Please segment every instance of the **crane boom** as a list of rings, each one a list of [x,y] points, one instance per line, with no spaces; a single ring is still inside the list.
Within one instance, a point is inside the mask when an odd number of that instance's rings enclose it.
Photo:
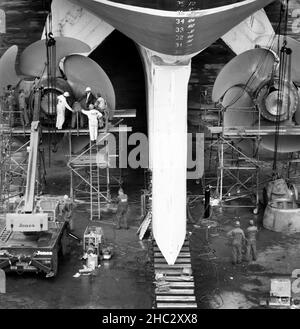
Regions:
[[[48,231],[48,214],[41,212],[35,210],[35,184],[38,164],[37,164],[39,148],[40,132],[39,111],[40,107],[41,89],[37,89],[35,92],[35,97],[33,119],[34,120],[31,125],[31,129],[29,153],[28,161],[27,174],[26,187],[24,201],[24,205],[21,211],[6,214],[6,226],[7,230],[22,232],[27,232]]]
[[[39,142],[39,121],[33,121],[31,125],[30,145],[28,163],[25,196],[24,213],[32,213],[34,208],[35,185],[37,168],[37,161]]]

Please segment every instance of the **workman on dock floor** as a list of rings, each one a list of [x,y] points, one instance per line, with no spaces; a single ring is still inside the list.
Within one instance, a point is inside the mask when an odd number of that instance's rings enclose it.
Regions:
[[[251,260],[252,258],[255,262],[257,257],[256,244],[256,238],[258,230],[257,226],[254,225],[254,221],[250,219],[249,224],[249,225],[246,230],[246,245],[247,249],[246,256],[247,261],[251,261]]]
[[[235,224],[235,228],[228,232],[227,235],[231,240],[232,252],[232,264],[234,265],[238,263],[238,264],[242,262],[242,247],[245,241],[245,236],[244,232],[240,227],[240,222],[236,220]]]
[[[126,229],[130,228],[128,226],[127,216],[128,208],[128,197],[124,192],[122,188],[120,188],[118,192],[118,198],[117,196],[118,204],[116,216],[117,218],[117,227],[115,228],[120,229],[121,227],[121,222],[124,222],[124,228]]]

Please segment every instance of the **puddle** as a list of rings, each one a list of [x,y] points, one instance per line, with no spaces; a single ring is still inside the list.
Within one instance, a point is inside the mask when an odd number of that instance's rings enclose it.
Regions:
[[[230,292],[224,291],[217,295],[214,295],[211,300],[210,303],[211,308],[216,309],[249,309],[255,306],[257,306],[256,305],[247,299],[246,296],[239,292]]]
[[[255,272],[260,272],[265,271],[265,268],[262,266],[258,264],[251,264],[249,265],[248,266],[248,271]]]

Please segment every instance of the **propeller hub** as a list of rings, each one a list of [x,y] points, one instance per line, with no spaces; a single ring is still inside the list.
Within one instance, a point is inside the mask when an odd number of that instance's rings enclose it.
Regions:
[[[283,116],[284,114],[288,112],[288,98],[286,93],[282,93],[277,91],[273,91],[267,96],[265,102],[267,112],[273,116],[280,115],[278,116]]]
[[[64,79],[60,78],[56,78],[55,80],[49,82],[47,78],[46,78],[41,81],[40,85],[44,86],[44,87],[41,99],[41,111],[42,117],[46,118],[45,122],[49,123],[49,119],[53,121],[55,118],[56,113],[57,97],[67,91],[73,96],[72,90],[68,83]],[[29,104],[32,112],[34,107],[34,94],[32,91],[29,97]]]
[[[257,105],[259,109],[262,116],[266,119],[275,122],[278,118],[281,122],[292,118],[293,115],[297,109],[299,102],[299,98],[297,90],[293,83],[286,81],[285,80],[281,86],[279,86],[278,78],[273,81],[267,81],[259,90],[257,94]]]
[[[57,98],[61,93],[57,90],[46,89],[44,94],[41,99],[41,110],[46,114],[52,116],[56,114],[56,110]]]

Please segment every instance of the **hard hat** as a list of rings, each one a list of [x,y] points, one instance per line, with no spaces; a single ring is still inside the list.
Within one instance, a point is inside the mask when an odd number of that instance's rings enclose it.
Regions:
[[[65,92],[64,91],[63,96],[68,97],[70,96],[69,92]]]
[[[68,195],[64,195],[64,197],[63,197],[65,200],[68,199]]]
[[[238,221],[236,221],[235,224],[235,226],[239,227],[240,226],[240,222]]]
[[[250,220],[249,223],[250,225],[254,225],[254,221],[252,220]]]
[[[90,87],[86,87],[85,91],[87,92],[91,91],[91,88]]]
[[[120,193],[124,193],[123,189],[120,187],[118,191]]]

